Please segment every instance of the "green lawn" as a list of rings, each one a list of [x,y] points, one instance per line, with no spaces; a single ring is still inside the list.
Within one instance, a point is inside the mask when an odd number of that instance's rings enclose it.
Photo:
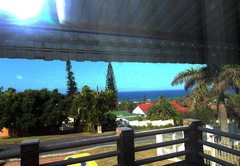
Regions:
[[[23,140],[30,139],[34,139],[39,138],[40,140],[40,141],[53,138],[59,137],[61,135],[47,135],[43,136],[37,136],[21,137],[0,137],[0,145],[9,144],[20,144]]]

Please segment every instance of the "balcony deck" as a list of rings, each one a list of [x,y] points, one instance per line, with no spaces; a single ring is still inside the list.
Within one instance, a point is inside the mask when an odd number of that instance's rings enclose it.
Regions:
[[[203,123],[199,120],[191,119],[184,119],[183,124],[186,126],[167,128],[168,129],[155,130],[135,133],[133,129],[126,127],[117,128],[116,132],[117,135],[92,139],[69,142],[58,144],[54,144],[46,146],[39,146],[39,139],[24,140],[21,144],[19,150],[5,152],[0,154],[0,160],[5,160],[5,159],[21,157],[21,165],[25,165],[28,166],[30,162],[37,166],[40,164],[43,166],[51,166],[55,165],[61,166],[95,160],[117,156],[118,165],[124,165],[128,166],[137,165],[141,165],[181,156],[187,155],[184,161],[181,161],[170,164],[166,164],[165,166],[194,166],[201,165],[205,166],[210,161],[224,165],[228,165],[233,166],[240,161],[235,161],[225,160],[221,158],[215,157],[215,155],[204,153],[203,149],[203,145],[232,154],[239,157],[240,155],[240,151],[238,150],[227,147],[217,144],[202,140],[202,132],[206,132],[233,139],[240,140],[240,136],[235,134],[224,132],[206,128],[201,127]],[[48,152],[71,148],[110,142],[115,141],[117,142],[117,150],[93,155],[84,157],[77,158],[69,160],[64,160],[53,162],[41,164],[39,162],[39,154],[44,152]],[[163,134],[177,132],[182,130],[184,133],[184,138],[181,138],[169,141],[162,141],[148,145],[134,147],[134,139],[151,135]],[[157,157],[146,158],[139,160],[135,160],[134,156],[136,152],[168,146],[174,145],[181,143],[185,143],[185,150],[173,152],[156,156]],[[203,164],[205,160],[205,164]]]

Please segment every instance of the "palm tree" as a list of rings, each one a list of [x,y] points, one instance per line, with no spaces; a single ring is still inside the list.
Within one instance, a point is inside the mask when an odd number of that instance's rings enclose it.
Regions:
[[[179,84],[185,83],[184,87],[185,91],[192,89],[192,91],[190,99],[190,110],[193,111],[194,107],[198,106],[201,101],[203,101],[205,95],[210,92],[216,95],[217,97],[217,105],[219,113],[220,119],[221,130],[227,132],[228,132],[227,118],[227,114],[226,109],[224,98],[224,91],[232,89],[234,87],[239,90],[239,78],[235,78],[234,76],[239,76],[240,74],[239,70],[240,70],[239,66],[228,65],[228,66],[207,65],[201,68],[196,69],[192,68],[183,72],[179,73],[174,79],[171,84],[172,84],[172,86]],[[231,73],[231,75],[228,74]]]
[[[224,80],[221,85],[222,87],[226,86],[230,86],[230,88],[234,90],[236,94],[239,94],[239,90],[240,74],[240,69],[239,65],[227,65],[223,66],[223,68],[224,72],[222,73],[221,74],[220,79]]]
[[[161,111],[159,113],[161,120],[165,120],[172,119],[174,120],[174,124],[177,124],[175,123],[179,120],[178,118],[178,114],[175,108],[173,107],[171,102],[167,99],[164,99],[162,100],[160,105],[157,105],[157,107],[159,107]]]
[[[173,119],[174,121],[174,123],[175,125],[178,120],[179,122],[178,115],[178,114],[176,110],[172,105],[172,104],[168,99],[164,98],[163,100],[162,98],[161,104],[152,105],[152,106],[148,108],[147,117],[147,119],[154,120],[166,120]]]
[[[161,94],[159,97],[159,103],[161,104],[162,101],[166,99],[166,97]]]
[[[106,90],[105,93],[105,99],[106,109],[105,107],[106,112],[113,111],[115,108],[116,110],[117,99],[115,94],[113,90],[109,89],[110,90]]]

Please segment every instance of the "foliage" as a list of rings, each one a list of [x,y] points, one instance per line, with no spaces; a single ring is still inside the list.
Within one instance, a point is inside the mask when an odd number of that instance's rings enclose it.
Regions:
[[[71,70],[72,66],[70,61],[67,61],[66,64],[67,78],[66,76],[67,80],[67,96],[72,98],[74,94],[78,93],[77,92],[77,85],[75,81],[75,77],[73,76],[74,74]]]
[[[227,110],[227,114],[228,118],[232,121],[233,120],[239,123],[240,121],[240,102],[239,104],[240,99],[240,95],[238,94],[230,95],[232,94],[225,94],[225,95],[228,100],[226,100],[226,107],[228,111]],[[239,126],[240,128],[240,125],[238,125]]]
[[[128,98],[126,101],[124,98],[123,102],[120,102],[122,103],[118,105],[117,109],[118,111],[125,110],[129,112],[130,113],[132,113],[135,108],[136,108],[138,104],[136,103],[135,103]]]
[[[71,113],[77,116],[81,123],[85,124],[85,129],[88,131],[96,132],[96,129],[97,125],[101,125],[103,123],[104,119],[104,113],[114,110],[116,107],[116,103],[117,101],[112,90],[109,90],[104,92],[102,91],[100,92],[92,90],[87,86],[84,86],[81,93],[79,93],[74,97],[71,109]]]
[[[182,120],[185,119],[189,118],[201,120],[203,125],[210,124],[214,124],[215,120],[214,110],[209,106],[208,105],[206,106],[201,106],[197,108],[192,112],[185,112],[179,111],[179,117],[181,126],[182,124]]]
[[[65,108],[59,108],[58,105],[62,105],[62,103],[65,98],[65,96],[59,93],[57,89],[55,89],[51,92],[46,89],[38,90],[34,90],[28,89],[23,92],[13,93],[5,93],[0,95],[0,115],[1,113],[0,121],[0,130],[4,127],[9,128],[14,128],[18,127],[33,134],[37,134],[33,132],[38,128],[45,125],[50,125],[61,124],[66,118],[66,112],[69,111]]]
[[[4,87],[2,85],[0,88],[0,94],[4,93],[3,92]]]
[[[174,108],[169,100],[165,98],[161,100],[161,104],[157,104],[154,106],[153,104],[152,106],[148,108],[148,111],[146,115],[147,115],[147,119],[152,120],[164,120],[173,119],[175,122],[178,121],[178,114],[175,108]]]
[[[114,114],[110,112],[106,114],[104,114],[104,116],[103,125],[102,123],[103,130],[108,130],[109,128],[112,129],[116,129],[116,124],[115,124],[117,116]]]
[[[172,82],[172,86],[185,82],[184,88],[186,91],[190,89],[194,90],[191,92],[190,103],[190,112],[197,108],[204,99],[207,94],[211,93],[215,95],[217,99],[218,107],[220,118],[221,130],[227,132],[228,132],[227,118],[227,114],[225,102],[224,97],[224,91],[232,89],[235,89],[236,92],[238,92],[240,87],[240,78],[239,80],[240,72],[240,67],[237,65],[209,65],[196,69],[192,68],[180,73],[176,76]]]
[[[136,120],[141,121],[143,121],[143,117],[139,116],[136,116]]]
[[[185,101],[187,99],[184,95],[183,97],[173,98],[171,98],[171,101],[175,101],[176,103],[182,107],[183,107],[183,103],[182,105],[183,101]]]
[[[159,97],[159,103],[162,103],[162,101],[168,99],[166,97],[161,94]]]
[[[107,71],[106,82],[106,86],[105,91],[107,91],[111,89],[113,91],[114,95],[114,96],[117,100],[118,96],[118,92],[116,83],[113,69],[111,63],[109,62]]]
[[[147,126],[143,125],[144,126],[127,126],[129,127],[133,129],[133,130],[137,130],[138,132],[138,130],[142,131],[145,130],[158,129],[169,128],[174,126],[170,123],[166,125],[161,125],[157,126],[157,125],[154,126],[150,123],[149,122]]]
[[[146,101],[146,94],[144,94],[144,98],[143,101]]]

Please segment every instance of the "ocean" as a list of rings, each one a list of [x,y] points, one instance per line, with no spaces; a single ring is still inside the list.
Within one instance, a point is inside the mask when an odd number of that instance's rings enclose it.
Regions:
[[[146,99],[154,100],[158,100],[158,97],[161,95],[166,96],[164,97],[171,99],[169,98],[181,97],[185,95],[183,94],[186,94],[185,90],[160,90],[158,91],[132,91],[122,92],[118,92],[118,100],[122,102],[125,99],[130,98],[131,101],[143,101],[144,95],[145,93],[146,95]],[[190,94],[190,91],[189,92]]]
[[[118,100],[122,102],[125,98],[126,99],[130,98],[131,101],[143,101],[144,95],[145,93],[146,95],[146,99],[154,100],[158,100],[158,98],[161,94],[167,98],[169,99],[171,98],[175,98],[184,96],[186,93],[186,91],[184,90],[159,90],[157,91],[132,91],[122,92],[118,92]],[[230,90],[229,93],[234,94],[235,94],[233,90]],[[190,93],[190,91],[187,92]]]

